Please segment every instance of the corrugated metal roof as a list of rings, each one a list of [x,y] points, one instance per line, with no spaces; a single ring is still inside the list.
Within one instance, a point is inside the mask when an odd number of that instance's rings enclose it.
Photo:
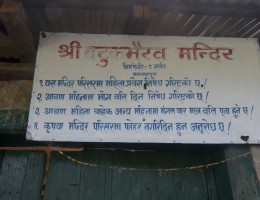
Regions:
[[[131,11],[97,10],[80,9],[70,8],[65,8],[49,7],[45,8],[39,7],[25,7],[25,10],[28,17],[28,20],[34,36],[38,37],[40,31],[53,32],[72,32],[79,33],[102,34],[128,34],[125,32],[128,21],[131,16]],[[182,36],[194,36],[217,37],[260,37],[260,18],[238,17],[231,17],[208,15],[200,15],[169,12],[155,12],[144,33],[146,35],[159,35]]]
[[[214,16],[206,15],[192,15],[184,14],[180,13],[180,14],[165,13],[158,16],[157,19],[152,21],[150,26],[146,32],[146,34],[151,35],[166,35],[189,36],[193,36],[216,37],[259,37],[260,23],[260,19],[258,18],[229,17]]]
[[[38,34],[41,29],[41,31],[58,32],[66,32],[87,33],[91,33],[98,34],[96,33],[113,34],[122,34],[124,29],[125,25],[130,13],[126,11],[121,11],[117,12],[113,11],[93,10],[81,9],[75,9],[65,8],[61,9],[57,8],[26,8],[26,12],[30,26],[34,34]]]
[[[153,14],[152,18],[144,23],[145,27],[139,34],[152,35],[192,36],[231,37],[260,37],[260,0],[159,0],[129,0],[125,1],[119,0],[63,0],[22,0],[33,34],[37,39],[39,31],[58,32],[69,32],[99,34],[132,34],[130,28],[138,27],[143,24],[130,23],[132,16],[132,11],[133,5],[146,5],[151,6],[153,10]]]

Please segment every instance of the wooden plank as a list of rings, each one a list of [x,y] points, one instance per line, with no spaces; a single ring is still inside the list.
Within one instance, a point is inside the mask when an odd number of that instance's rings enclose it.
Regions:
[[[87,199],[98,199],[102,200],[109,199],[113,199],[112,196],[112,183],[111,181],[114,174],[112,169],[110,169],[103,167],[83,167],[81,171],[81,176],[82,178],[80,182],[80,191],[82,191],[79,196],[79,199],[85,199],[83,194],[86,194]],[[114,153],[113,151],[103,150],[88,150],[87,153],[82,153],[82,157],[78,159],[80,159],[84,161],[84,162],[95,163],[101,166],[113,166]]]
[[[230,181],[227,171],[227,167],[226,163],[205,169],[172,171],[165,172],[155,171],[137,171],[114,169],[99,167],[89,167],[80,165],[73,162],[62,156],[55,153],[52,157],[51,165],[46,190],[46,199],[121,199],[152,199],[190,199],[191,195],[195,199],[249,199],[245,197],[250,190],[248,190],[252,183],[247,181],[248,177],[244,177],[245,184],[250,184],[240,192],[236,188],[232,193],[230,183],[233,184],[232,189],[234,189],[234,184],[238,185],[242,181],[237,181],[238,174],[236,170],[236,176],[233,181]],[[198,150],[184,146],[173,149],[172,151],[166,150],[159,152],[137,152],[133,153],[118,150],[114,152],[103,150],[89,150],[82,153],[74,153],[69,155],[81,161],[92,163],[96,163],[100,165],[125,167],[143,169],[166,168],[190,166],[212,163],[223,160],[225,156],[224,153],[225,148],[217,146],[212,147],[208,146],[204,148],[199,147]],[[255,198],[249,195],[253,199],[260,199],[256,191]],[[251,169],[247,169],[245,174],[252,173]],[[203,159],[206,152],[206,160]]]
[[[128,170],[122,170],[114,169],[112,178],[111,182],[112,186],[111,188],[112,192],[112,199],[118,200],[125,196],[127,200],[130,199],[151,199],[151,200],[156,198],[156,192],[155,187],[157,184],[156,180],[158,172],[156,171]],[[114,166],[116,166],[137,169],[142,169],[146,168],[147,169],[157,167],[153,165],[156,164],[157,158],[155,154],[154,159],[151,163],[149,153],[145,152],[138,152],[134,153],[117,150],[114,154]],[[142,161],[138,162],[141,158],[142,156]],[[167,183],[171,185],[171,182]]]
[[[205,171],[205,172],[207,183],[208,196],[210,200],[215,200],[219,199],[217,197],[217,193],[216,182],[214,176],[214,169],[212,168],[207,168]],[[205,159],[205,164],[207,163],[211,163],[211,159],[206,154]]]
[[[29,152],[9,151],[5,151],[3,159],[0,174],[0,200],[21,199],[26,199],[26,200],[30,199],[34,200],[41,199],[41,194],[45,163],[45,154],[42,152]]]
[[[260,192],[259,181],[257,178],[251,155],[247,155],[247,156],[237,159],[227,163],[228,168],[228,172],[230,180],[233,193],[234,199],[239,200],[249,199],[252,200],[256,200],[260,199]],[[250,152],[249,146],[243,145],[245,146],[239,145],[232,145],[234,146],[229,145],[226,153],[227,158],[233,158],[238,156],[242,154]]]
[[[109,196],[103,196],[105,191],[105,187],[109,187],[111,178],[104,176],[100,177],[100,174],[105,173],[104,169],[96,167],[89,167],[80,165],[71,161],[57,153],[52,153],[51,161],[48,175],[46,188],[45,195],[45,199],[60,199],[64,200],[69,199],[110,199]],[[79,160],[92,163],[94,162],[98,163],[99,156],[99,152],[95,150],[90,150],[84,153],[69,153],[67,154]],[[108,154],[112,152],[108,152],[103,155],[111,161],[111,156]]]
[[[177,13],[184,13],[205,15],[228,16],[251,17],[260,17],[260,6],[253,2],[245,4],[239,2],[227,3],[223,2],[219,3],[195,1],[180,1],[164,0],[163,2],[155,0],[145,1],[147,0],[140,0],[137,4],[143,5],[148,4],[153,7],[155,12],[162,12],[169,11]],[[135,0],[130,0],[126,1],[116,0],[111,1],[103,0],[98,0],[94,1],[88,0],[79,0],[75,1],[67,0],[44,0],[46,1],[38,0],[23,0],[23,5],[30,7],[47,7],[50,5],[57,5],[61,8],[72,8],[104,10],[131,10],[133,5],[134,5],[138,2]]]
[[[205,170],[207,178],[207,185],[209,197],[209,199],[214,200],[216,199],[227,200],[233,199],[232,189],[231,187],[226,163],[222,163],[224,164],[220,164],[206,168]],[[226,147],[222,145],[220,146],[216,145],[213,145],[209,148],[205,148],[205,164],[214,163],[224,160],[225,160],[225,151]]]
[[[156,156],[160,159],[157,162],[161,164],[160,168],[179,168],[183,170],[163,172],[165,173],[158,173],[157,178],[158,182],[157,183],[157,195],[158,199],[190,199],[191,197],[194,199],[208,199],[208,195],[206,177],[205,171],[203,168],[197,169],[182,169],[185,167],[199,166],[204,164],[203,148],[198,148],[195,146],[182,146],[180,145],[169,150],[167,149],[158,152]],[[154,159],[153,158],[152,154],[150,159]],[[166,184],[169,182],[170,184]]]
[[[204,169],[185,170],[175,171],[161,172],[157,170],[148,170],[150,169],[183,167],[197,165],[202,165],[204,156],[203,152],[189,149],[186,151],[184,146],[181,148],[169,151],[153,152],[130,152],[119,150],[114,151],[100,150],[90,150],[80,153],[69,153],[69,155],[78,160],[85,162],[98,164],[98,167],[90,167],[78,164],[57,153],[52,153],[51,160],[47,182],[45,199],[114,199],[112,200],[122,199],[190,199],[191,195],[195,199],[203,200],[208,198],[207,183]],[[121,167],[141,169],[142,170],[134,170],[112,169],[104,166]]]
[[[19,55],[20,60],[23,62],[34,62],[36,57],[36,50],[34,46],[34,43],[32,34],[27,22],[26,16],[21,2],[13,0],[3,0],[0,9],[0,16],[1,20],[7,31],[9,37],[11,37],[15,44],[17,48]]]
[[[32,80],[34,75],[34,65],[30,63],[4,63],[0,62],[0,81],[19,80]],[[0,56],[1,54],[1,50],[0,51]],[[1,46],[0,48],[1,49]]]

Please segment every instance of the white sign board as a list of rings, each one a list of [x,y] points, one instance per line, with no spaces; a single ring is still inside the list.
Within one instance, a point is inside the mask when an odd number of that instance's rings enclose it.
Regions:
[[[44,33],[40,39],[36,64],[30,113],[27,135],[27,139],[45,141],[113,142],[185,143],[260,143],[260,80],[259,47],[256,39],[208,38],[166,37],[105,35],[62,34]]]

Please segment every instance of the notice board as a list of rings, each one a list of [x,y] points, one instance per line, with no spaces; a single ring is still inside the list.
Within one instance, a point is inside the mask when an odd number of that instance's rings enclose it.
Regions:
[[[99,35],[56,33],[42,33],[39,42],[27,134],[28,140],[49,141],[108,142],[168,143],[260,143],[260,80],[259,47],[257,39],[181,37],[128,36],[124,35]]]

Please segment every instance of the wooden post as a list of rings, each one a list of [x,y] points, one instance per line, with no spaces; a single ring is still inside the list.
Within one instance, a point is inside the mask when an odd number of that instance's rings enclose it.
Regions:
[[[8,35],[8,36],[12,38],[17,48],[17,49],[21,62],[34,62],[36,57],[36,51],[34,46],[33,37],[30,29],[27,23],[27,21],[25,13],[22,5],[21,2],[13,0],[3,0],[0,9],[0,16],[1,20],[7,31]]]
[[[237,156],[245,154],[246,155],[242,157],[231,161],[227,163],[228,172],[233,194],[234,199],[243,199],[258,200],[260,196],[259,181],[257,178],[257,176],[253,162],[252,157],[250,150],[250,146],[248,145],[229,145],[227,148],[226,153],[226,157],[227,159],[237,157]]]
[[[260,146],[258,145],[251,145],[250,149],[252,153],[252,157],[254,164],[258,179],[259,181],[260,179]]]

